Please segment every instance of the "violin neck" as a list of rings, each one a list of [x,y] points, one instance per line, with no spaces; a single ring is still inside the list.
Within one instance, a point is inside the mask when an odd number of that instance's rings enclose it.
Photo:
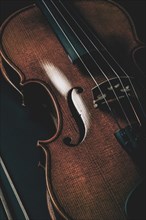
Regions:
[[[94,53],[95,49],[87,37],[86,38],[86,33],[88,33],[88,37],[90,35],[89,30],[81,16],[80,16],[72,6],[70,1],[48,0],[36,0],[36,2],[38,6],[46,17],[54,32],[64,48],[72,63],[75,63],[81,56],[81,58],[87,55],[87,49],[92,53]],[[86,45],[86,48],[83,46]]]

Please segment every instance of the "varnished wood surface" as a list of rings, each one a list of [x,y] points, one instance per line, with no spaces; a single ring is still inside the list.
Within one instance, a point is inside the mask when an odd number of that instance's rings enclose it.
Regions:
[[[33,6],[15,15],[3,26],[2,33],[2,52],[3,58],[16,69],[20,77],[20,83],[22,88],[27,84],[33,82],[41,84],[47,91],[51,98],[56,110],[57,124],[56,134],[50,139],[45,141],[41,141],[37,144],[42,146],[45,151],[47,160],[46,167],[46,176],[48,189],[55,206],[66,218],[77,219],[101,219],[105,220],[109,219],[118,220],[122,220],[126,219],[124,208],[126,198],[131,189],[139,182],[140,177],[132,160],[116,141],[114,134],[118,128],[111,116],[106,112],[93,108],[91,89],[95,86],[93,81],[86,75],[79,71],[78,67],[70,63],[63,49],[54,35],[48,24],[37,7]],[[126,48],[123,52],[127,58],[130,54],[131,50],[139,45],[134,29],[120,9],[110,3],[91,1],[82,1],[76,5],[82,13],[100,34],[103,39],[112,48],[115,46],[110,39],[121,39]],[[69,90],[75,87],[81,87],[84,91],[78,95],[84,104],[84,108],[88,113],[87,124],[85,123],[87,131],[85,138],[80,145],[73,147],[69,147],[62,142],[65,137],[71,137],[73,143],[77,143],[80,135],[78,127],[72,115],[71,109],[69,108],[67,100]],[[49,70],[56,71],[60,75],[65,77],[65,82],[68,86],[66,91],[63,94],[56,89],[48,75]],[[119,20],[111,18],[111,12]],[[101,81],[101,77],[97,75],[96,80]],[[110,17],[110,25],[106,24]],[[117,25],[122,22],[122,26]],[[101,21],[96,23],[95,20]],[[103,19],[103,14],[106,15]],[[106,25],[105,27],[101,23]]]

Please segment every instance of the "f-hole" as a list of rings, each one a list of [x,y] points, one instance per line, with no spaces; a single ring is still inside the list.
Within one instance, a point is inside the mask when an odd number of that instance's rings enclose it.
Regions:
[[[79,94],[83,92],[83,89],[80,87],[77,87],[73,88],[69,91],[68,96],[68,105],[73,117],[76,122],[78,126],[79,132],[79,138],[77,143],[73,143],[72,137],[65,137],[63,140],[63,142],[67,145],[71,147],[74,147],[81,143],[84,138],[85,134],[85,126],[80,114],[79,113],[76,108],[72,98],[72,94],[75,89],[78,94]]]

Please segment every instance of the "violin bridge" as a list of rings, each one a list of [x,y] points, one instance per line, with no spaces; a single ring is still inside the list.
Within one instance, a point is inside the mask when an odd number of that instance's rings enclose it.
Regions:
[[[126,96],[131,97],[133,96],[132,91],[132,89],[129,81],[128,78],[121,78],[121,83],[118,78],[115,78],[108,81],[102,83],[92,89],[93,101],[93,107],[96,108],[97,108],[106,104],[111,104],[117,101],[119,101],[125,98]]]

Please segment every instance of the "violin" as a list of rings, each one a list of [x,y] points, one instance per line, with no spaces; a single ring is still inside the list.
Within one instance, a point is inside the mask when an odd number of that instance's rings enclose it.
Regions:
[[[128,219],[127,212],[128,203],[131,199],[134,191],[138,184],[145,181],[145,120],[146,116],[145,99],[145,75],[134,58],[135,53],[145,45],[138,39],[132,20],[123,8],[115,2],[103,0],[91,1],[36,0],[35,4],[22,9],[16,12],[5,21],[1,28],[1,69],[4,76],[13,87],[22,95],[23,105],[31,105],[42,108],[45,113],[53,122],[53,135],[46,140],[38,140],[37,144],[43,151],[45,155],[45,172],[47,193],[50,199],[46,201],[50,208],[50,202],[63,219],[88,220],[106,219],[117,220],[123,220]],[[12,70],[10,75],[9,68]]]

